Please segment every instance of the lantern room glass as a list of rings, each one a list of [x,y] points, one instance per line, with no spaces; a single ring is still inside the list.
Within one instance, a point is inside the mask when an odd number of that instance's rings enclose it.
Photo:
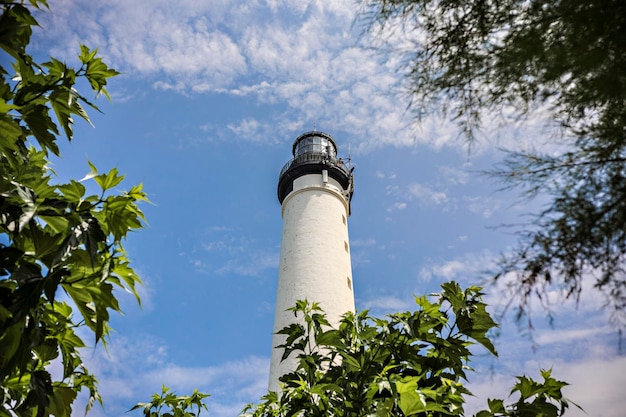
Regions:
[[[320,136],[309,136],[304,138],[303,138],[297,143],[294,156],[297,157],[301,155],[308,154],[320,154],[328,156],[330,158],[336,158],[336,150],[334,145],[331,141],[324,137]]]

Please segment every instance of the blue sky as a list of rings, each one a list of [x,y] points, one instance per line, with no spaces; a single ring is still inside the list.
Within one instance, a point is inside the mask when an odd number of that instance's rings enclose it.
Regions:
[[[104,114],[91,113],[95,128],[78,121],[75,142],[62,145],[62,158],[52,164],[60,179],[81,178],[88,172],[87,158],[103,171],[115,167],[127,175],[124,188],[142,182],[153,204],[143,206],[149,223],[146,229],[132,235],[125,247],[145,283],[141,310],[127,294],[119,294],[126,315],[114,318],[109,350],[87,349],[83,355],[99,380],[106,407],[93,409],[93,416],[122,416],[135,403],[146,400],[165,383],[182,395],[196,388],[212,394],[208,404],[212,416],[235,416],[247,402],[254,402],[266,391],[281,231],[280,207],[276,197],[277,174],[291,155],[291,144],[299,134],[316,128],[333,136],[344,159],[350,151],[355,170],[355,193],[349,222],[356,306],[379,314],[412,308],[413,295],[436,291],[442,281],[454,279],[465,285],[481,283],[481,272],[515,243],[515,237],[498,225],[523,222],[542,202],[521,202],[514,193],[497,192],[498,184],[478,173],[503,159],[499,148],[555,150],[557,145],[541,108],[522,123],[507,115],[488,115],[482,134],[469,152],[455,125],[434,110],[418,128],[412,123],[397,66],[399,58],[375,53],[355,16],[359,6],[347,1],[255,0],[178,1],[150,0],[125,1],[49,0],[52,12],[37,14],[42,28],[34,34],[32,54],[52,55],[74,63],[79,42],[98,49],[106,62],[123,73],[109,83],[113,103],[97,100]],[[608,326],[601,294],[585,290],[579,304],[558,302],[563,296],[551,292],[554,327],[549,326],[544,309],[535,309],[535,347],[510,315],[504,317],[497,345],[501,358],[476,357],[470,388],[478,397],[469,401],[469,411],[486,403],[486,397],[506,396],[516,373],[539,378],[539,368],[553,368],[553,375],[572,384],[565,392],[592,416],[613,417],[623,416],[626,357],[618,355],[617,332]],[[496,313],[503,307],[505,288],[489,288],[487,298]],[[570,416],[585,415],[573,409]]]

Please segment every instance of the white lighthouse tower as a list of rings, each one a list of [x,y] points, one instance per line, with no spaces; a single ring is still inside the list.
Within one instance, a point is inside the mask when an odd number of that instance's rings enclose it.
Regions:
[[[283,349],[275,347],[285,342],[285,336],[275,333],[295,321],[293,313],[285,310],[294,306],[297,300],[306,300],[319,303],[331,325],[337,325],[342,315],[355,310],[347,220],[350,213],[350,204],[353,188],[352,172],[337,155],[337,145],[330,135],[316,131],[301,134],[295,141],[292,148],[293,158],[281,169],[278,185],[278,198],[282,205],[282,239],[275,311],[273,345],[270,372],[269,390],[279,390],[278,377],[296,369],[296,358],[290,358],[282,362]]]

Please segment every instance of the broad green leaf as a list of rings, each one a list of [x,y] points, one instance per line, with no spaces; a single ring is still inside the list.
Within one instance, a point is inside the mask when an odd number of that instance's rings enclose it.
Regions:
[[[19,107],[13,104],[7,103],[1,96],[0,99],[0,115],[6,115],[9,111],[19,109]]]
[[[120,176],[117,169],[114,168],[107,173],[108,174],[103,174],[95,176],[95,180],[102,189],[104,191],[108,190],[113,187],[119,184],[124,178],[124,176]]]
[[[38,218],[46,223],[47,226],[54,232],[60,234],[68,231],[69,223],[66,217],[60,216],[50,216],[38,215]]]
[[[344,362],[344,364],[354,369],[358,370],[362,367],[360,362],[353,356],[347,353],[343,352],[341,354],[342,359]]]
[[[82,118],[93,127],[95,127],[91,121],[87,113],[81,105],[80,100],[83,100],[89,104],[87,101],[82,98],[73,87],[70,92],[70,108],[72,113],[78,115]],[[91,105],[92,108],[96,106]]]
[[[74,122],[71,116],[72,115],[71,100],[71,93],[69,88],[65,87],[63,88],[59,87],[52,91],[49,96],[49,101],[51,106],[54,111],[58,121],[63,129],[68,140],[73,140],[73,130],[72,126]]]
[[[77,391],[73,388],[65,386],[56,385],[53,389],[53,393],[50,404],[49,413],[57,417],[61,417],[70,416],[72,413],[72,408],[71,406],[77,396]]]
[[[426,400],[424,396],[417,388],[417,383],[420,378],[418,377],[406,377],[395,383],[398,394],[400,398],[399,401],[399,406],[405,416],[409,416],[426,411]]]
[[[20,57],[29,41],[32,32],[31,27],[38,24],[27,8],[15,2],[7,12],[3,12],[1,24],[3,29],[0,32],[0,47],[16,60]]]
[[[2,133],[3,137],[0,141],[0,151],[4,154],[19,150],[17,144],[22,134],[22,130],[19,124],[12,118],[8,116],[0,114],[0,130]]]
[[[79,182],[74,180],[70,180],[72,181],[68,184],[64,184],[57,186],[59,190],[69,201],[78,203],[83,197],[86,191],[85,187]]]
[[[505,412],[505,409],[503,400],[499,399],[488,399],[488,401],[489,411],[493,414],[501,414]]]
[[[55,155],[59,156],[59,149],[56,143],[56,136],[58,133],[57,127],[48,114],[49,110],[45,105],[31,105],[23,109],[23,120],[44,150],[52,151]]]
[[[123,289],[129,290],[135,297],[139,305],[141,305],[140,295],[137,291],[137,286],[143,284],[140,278],[130,266],[128,261],[124,255],[118,255],[113,263],[113,267],[111,274],[121,279],[126,285]],[[113,282],[110,276],[108,281]],[[103,278],[105,278],[104,273],[104,267],[103,270]]]
[[[345,343],[343,342],[341,333],[337,330],[329,330],[318,334],[316,338],[316,342],[318,345],[331,346],[338,348],[344,347]]]
[[[7,327],[2,327],[3,331],[0,335],[0,369],[5,369],[10,362],[17,351],[21,340],[22,329],[23,327],[22,323],[17,323]]]
[[[98,51],[97,49],[91,50],[86,45],[82,44],[80,46],[80,52],[79,57],[80,61],[84,64],[86,64],[92,60],[96,55]]]
[[[52,76],[55,80],[56,79],[68,78],[66,85],[73,85],[75,81],[76,76],[76,72],[71,68],[61,61],[51,56],[51,60],[42,64],[42,68],[43,67],[48,69],[48,75]]]

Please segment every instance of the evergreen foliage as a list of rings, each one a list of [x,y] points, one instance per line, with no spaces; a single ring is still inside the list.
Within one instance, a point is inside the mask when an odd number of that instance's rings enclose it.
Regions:
[[[548,195],[549,203],[521,233],[518,248],[502,258],[495,280],[511,273],[517,277],[512,285],[521,315],[527,312],[532,295],[544,296],[547,289],[560,288],[567,297],[578,299],[586,277],[592,277],[592,283],[606,295],[615,323],[620,327],[626,320],[626,274],[624,269],[626,250],[626,69],[626,2],[619,0],[362,0],[363,12],[374,39],[394,45],[399,29],[403,36],[403,64],[413,108],[418,116],[433,108],[449,110],[469,139],[473,139],[483,119],[511,112],[521,121],[539,107],[546,108],[560,131],[559,144],[563,143],[565,150],[555,155],[530,151],[510,152],[505,161],[492,172],[508,187],[519,187],[529,197]]]

